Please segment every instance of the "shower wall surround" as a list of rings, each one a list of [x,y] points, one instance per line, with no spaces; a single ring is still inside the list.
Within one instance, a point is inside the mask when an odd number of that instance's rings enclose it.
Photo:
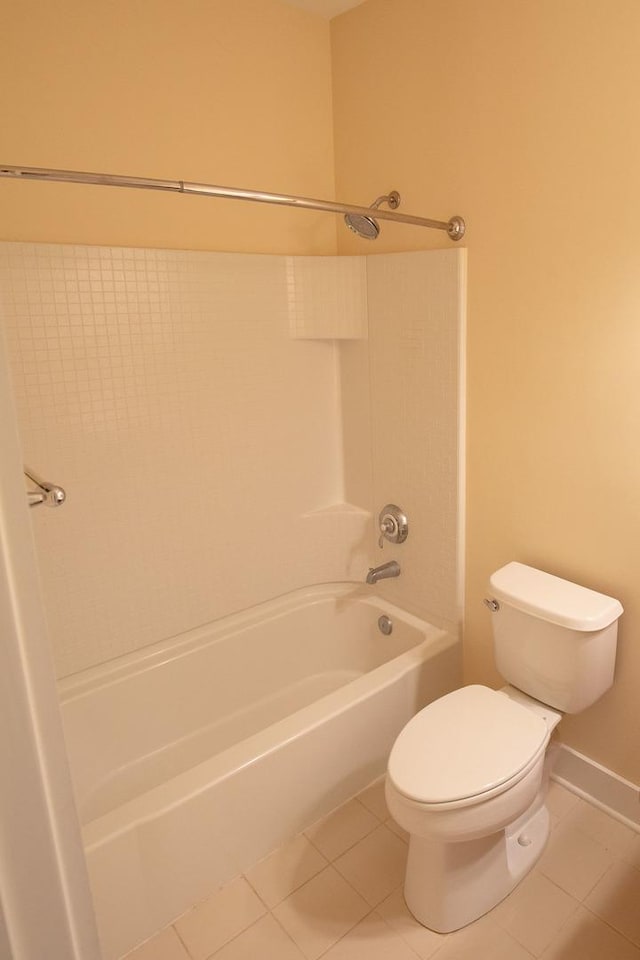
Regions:
[[[433,623],[455,632],[461,619],[464,560],[464,447],[466,251],[461,249],[367,256],[368,342],[346,341],[341,348],[341,388],[345,467],[346,498],[355,503],[368,504],[375,517],[384,504],[395,501],[409,517],[409,537],[403,545],[378,544],[377,532],[370,540],[372,562],[376,565],[395,558],[401,565],[401,577],[380,582],[375,588],[382,596]]]
[[[288,312],[291,336],[298,338],[366,339],[368,332],[367,299],[367,257],[338,257],[287,257],[287,268]]]
[[[452,630],[461,622],[464,560],[464,399],[466,251],[438,250],[368,258],[368,275],[371,381],[374,385],[371,404],[374,503],[382,505],[394,496],[410,517],[411,535],[396,553],[403,565],[403,575],[397,580],[383,582],[381,593],[393,602]],[[391,557],[392,548],[386,542],[383,550],[376,550],[376,564]]]
[[[38,509],[32,515],[47,612],[59,676],[70,674],[309,583],[362,578],[375,554],[372,513],[378,503],[405,493],[383,469],[385,440],[376,426],[390,397],[400,389],[402,418],[409,410],[402,358],[391,349],[396,339],[410,354],[411,384],[421,383],[421,359],[433,354],[437,362],[428,366],[429,387],[418,403],[447,395],[456,406],[458,383],[451,380],[456,345],[443,330],[458,321],[455,307],[433,345],[434,325],[403,321],[410,298],[415,316],[424,311],[424,281],[433,253],[367,258],[309,258],[59,245],[0,243],[0,311],[7,338],[25,463],[40,475],[65,487],[69,498],[61,510]],[[436,422],[429,410],[416,407],[401,435],[416,448],[394,467],[403,476],[415,470],[415,494],[434,479],[428,499],[437,516],[451,499],[457,466],[447,434],[455,420],[440,421],[436,402]],[[429,563],[455,581],[457,529],[455,524],[428,546]],[[401,308],[387,315],[395,297],[385,262],[405,262]],[[367,301],[375,327],[388,325],[389,344],[372,328],[372,348],[377,342],[392,366],[366,352]],[[420,561],[406,582],[419,590],[424,572]],[[421,506],[411,498],[404,506],[422,523]],[[435,251],[437,255],[459,263],[464,251]],[[450,605],[446,603],[432,613],[440,620],[450,620]],[[357,359],[354,376],[345,378],[352,350]],[[414,553],[421,553],[419,526],[414,526]],[[430,282],[451,284],[453,274]],[[418,467],[424,458],[436,468]]]

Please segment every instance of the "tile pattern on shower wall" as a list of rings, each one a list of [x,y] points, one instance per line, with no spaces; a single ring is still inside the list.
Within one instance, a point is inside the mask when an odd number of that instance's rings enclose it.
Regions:
[[[366,257],[348,257],[287,257],[287,293],[291,336],[298,338],[367,339],[367,288]]]
[[[376,513],[387,502],[397,503],[409,517],[409,537],[402,546],[384,542],[384,549],[374,548],[375,564],[397,558],[403,573],[397,580],[381,582],[378,589],[390,600],[444,626],[456,624],[459,610],[460,520],[460,506],[458,488],[462,392],[460,363],[463,329],[465,250],[437,250],[422,252],[368,257],[369,345],[373,474],[373,508]]]
[[[365,565],[351,544],[361,538],[362,515],[348,513],[338,526],[333,515],[324,525],[322,508],[343,499],[335,346],[329,342],[295,341],[289,337],[286,261],[285,257],[58,245],[0,243],[0,306],[8,344],[25,463],[40,475],[66,487],[69,499],[60,511],[31,511],[46,604],[59,675],[66,675],[308,583],[349,576],[348,564]]]

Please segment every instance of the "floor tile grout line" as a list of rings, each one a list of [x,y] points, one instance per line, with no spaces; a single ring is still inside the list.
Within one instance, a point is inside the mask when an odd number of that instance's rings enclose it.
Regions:
[[[215,960],[215,958],[220,952],[224,948],[244,934],[250,929],[265,918],[267,915],[271,916],[276,923],[302,955],[306,956],[306,960],[309,960],[302,947],[298,944],[273,912],[273,908],[266,907],[265,903],[266,912],[259,917],[224,943],[216,950],[205,958],[205,960]],[[359,919],[342,934],[339,939],[332,944],[314,960],[320,960],[328,951],[334,947],[346,936],[361,922],[373,913],[376,912],[376,908],[367,903],[361,895],[359,895],[360,897],[366,904],[370,908],[369,912]],[[194,960],[193,956],[183,943],[191,960]],[[327,864],[325,868],[332,866],[331,864]],[[285,897],[280,903],[284,902]],[[299,891],[300,887],[297,888]],[[310,878],[311,880],[315,878]],[[179,939],[183,942],[181,938]]]
[[[532,876],[536,874],[542,877],[565,895],[575,901],[578,906],[583,905],[583,901],[560,885],[555,879],[547,875],[540,867],[538,862],[527,876]],[[522,882],[526,879],[526,875],[514,889],[512,893],[519,888],[521,882]]]
[[[607,919],[598,914],[585,904],[583,903],[582,905],[587,912],[591,914],[591,916],[605,925],[629,943],[640,953],[640,942],[637,942],[632,939],[620,929]]]
[[[304,952],[293,940],[290,935],[274,915],[271,910],[267,909],[267,912],[263,914],[251,923],[222,944],[211,954],[207,955],[206,960],[215,960],[215,957],[219,955],[221,951],[245,934],[252,928],[265,919],[266,916],[270,916],[283,931],[303,956]]]
[[[378,904],[372,905],[347,877],[336,867],[335,863],[329,864],[338,874],[365,903],[370,907],[372,911],[377,909],[382,902],[403,886],[404,880],[392,888],[383,898]]]
[[[585,811],[597,812],[603,815],[605,818],[637,835],[640,835],[640,829],[636,831],[633,827],[628,824],[616,819],[614,815],[609,813],[605,810],[591,803],[586,798],[579,798],[576,804],[561,817],[557,826],[559,826],[568,820],[572,822],[573,827],[594,842],[599,844],[619,857],[621,855],[613,847],[604,842],[591,831],[583,826],[577,821],[581,813]]]
[[[256,896],[264,911],[261,915],[216,949],[206,960],[213,960],[221,950],[269,915],[301,954],[305,953],[275,915],[273,911],[281,903],[331,866],[366,906],[367,912],[353,924],[331,945],[318,956],[317,960],[326,955],[330,950],[351,933],[358,924],[374,915],[396,936],[400,938],[411,953],[416,953],[409,942],[379,911],[380,905],[402,887],[402,883],[398,884],[376,904],[371,904],[354,885],[335,865],[335,862],[372,834],[381,826],[406,845],[406,840],[389,827],[388,822],[391,818],[383,820],[358,799],[357,795],[350,800],[356,800],[373,818],[376,822],[364,835],[330,859],[304,831],[295,836],[302,836],[319,855],[324,865],[312,876],[288,892],[274,907],[270,907],[245,873],[241,873],[213,891],[207,896],[184,912],[183,916],[238,879],[244,880],[249,888]],[[562,923],[551,942],[545,949],[552,945],[555,939],[575,917],[581,906],[595,922],[601,923],[637,951],[640,959],[640,944],[612,922],[597,913],[585,902],[595,889],[615,867],[625,867],[633,874],[640,874],[640,866],[623,858],[616,848],[603,842],[591,832],[575,822],[579,809],[567,810],[553,827],[565,826],[567,820],[574,821],[571,825],[579,834],[607,852],[611,861],[603,872],[581,899],[577,897],[544,872],[537,863],[533,872],[537,872],[554,887],[570,897],[575,905],[570,915]],[[179,944],[191,960],[196,960],[176,927],[176,920],[166,925],[172,927]],[[498,927],[527,953],[535,956],[527,946],[519,941],[508,929],[497,923]],[[429,957],[436,958],[445,945],[444,940]],[[277,848],[261,860],[266,859],[281,848]],[[581,801],[582,806],[589,806],[585,801]]]
[[[246,927],[239,931],[213,951],[213,953],[207,955],[203,960],[213,960],[220,952],[222,950],[245,933],[266,916],[266,914],[263,914]]]
[[[339,853],[330,859],[329,858],[329,863],[333,864],[335,860],[342,856],[342,855],[346,853],[381,826],[386,824],[378,819],[375,814],[370,814],[375,817],[377,822],[373,827],[348,846],[346,847]],[[312,837],[307,835],[306,831],[302,831],[305,837],[314,847],[319,852],[327,859],[327,854],[323,852],[319,846],[313,841]],[[311,827],[305,828],[308,830],[316,824],[312,824]],[[366,807],[362,804],[360,805],[366,810]],[[351,798],[352,800],[358,798]],[[371,813],[371,811],[367,811],[367,812]],[[331,814],[327,815],[330,816]]]
[[[364,896],[347,877],[342,872],[336,865],[336,861],[355,847],[359,843],[367,838],[381,826],[386,828],[391,835],[405,844],[408,849],[408,844],[392,830],[386,826],[386,823],[380,823],[371,831],[363,837],[355,844],[336,857],[330,864],[338,873],[367,904],[369,903]],[[381,903],[389,896],[398,889],[403,886],[404,878],[403,880],[392,889],[380,902]],[[372,909],[377,909],[378,904],[372,906]]]
[[[556,934],[556,938],[575,917],[581,907],[597,921],[602,923],[633,946],[638,951],[640,957],[640,942],[636,942],[615,925],[592,909],[586,904],[585,900],[595,888],[614,867],[618,864],[622,864],[626,866],[632,866],[618,856],[616,860],[608,866],[604,872],[596,882],[584,899],[579,900],[562,887],[554,880],[541,871],[537,871],[547,880],[564,893],[572,898],[576,903],[576,907],[570,915],[563,921]],[[550,944],[544,949],[548,949],[553,943],[553,939]],[[589,839],[593,839],[590,835],[585,834]]]
[[[319,960],[326,952],[334,946],[367,916],[376,909],[375,907],[370,905],[362,895],[348,880],[347,878],[343,877],[341,873],[336,868],[333,863],[328,863],[323,869],[323,870],[307,881],[301,887],[297,888],[299,890],[308,883],[312,882],[315,878],[328,869],[333,869],[338,876],[354,891],[359,898],[369,909],[367,913],[362,917],[355,921],[332,945],[325,951],[316,958],[314,960]],[[301,952],[304,953],[304,950],[297,943],[296,945]],[[280,902],[284,903],[287,898]]]
[[[196,959],[179,932],[176,925],[177,921],[206,902],[212,897],[239,880],[242,879],[248,884],[250,889],[257,897],[264,909],[263,913],[224,943],[216,950],[204,959],[209,960],[225,946],[234,940],[256,923],[263,919],[266,914],[271,913],[270,909],[263,899],[250,883],[244,874],[240,873],[189,908],[169,925],[173,928],[191,960],[196,960]]]
[[[296,834],[296,836],[304,836],[305,838],[322,857],[325,862],[324,866],[315,874],[293,889],[274,906],[278,906],[286,900],[290,896],[295,893],[329,867],[333,867],[336,872],[370,909],[371,912],[376,910],[376,906],[369,903],[347,878],[343,876],[340,870],[335,865],[335,861],[354,847],[360,842],[370,835],[381,826],[386,826],[385,821],[380,821],[376,814],[371,811],[367,811],[376,819],[376,824],[367,833],[337,855],[333,859],[329,860],[324,852],[315,845],[310,837],[309,838],[303,830],[300,834]],[[277,917],[273,913],[273,908],[268,905],[245,873],[241,873],[231,879],[227,883],[213,891],[200,901],[188,909],[185,914],[196,908],[201,903],[203,903],[218,892],[239,879],[243,879],[258,898],[268,914],[269,914],[282,926],[279,922]],[[264,917],[265,914],[258,918],[226,942],[223,946],[231,942]],[[186,944],[180,935],[174,923],[170,924],[174,929],[181,943],[189,956],[190,960],[194,960],[193,956],[189,950]],[[281,848],[277,847],[258,862],[261,863],[278,850]],[[206,959],[211,960],[219,950],[217,950]],[[366,806],[358,801],[363,808],[363,809],[367,810]],[[340,809],[340,807],[338,807],[328,815]],[[357,799],[357,797],[352,797],[351,800]],[[359,919],[354,926],[361,921]],[[348,933],[354,927],[350,927]],[[287,934],[291,940],[291,936],[287,933]],[[392,831],[389,832],[396,836]],[[347,800],[345,804],[351,801]],[[397,838],[401,840],[403,838]],[[367,917],[370,914],[366,914]],[[389,830],[388,826],[386,829]]]
[[[547,874],[545,870],[541,865],[542,858],[541,856],[534,869],[553,882],[568,894],[583,903],[586,898],[592,893],[595,888],[614,866],[617,862],[626,863],[616,853],[602,844],[586,832],[580,830],[577,826],[573,828],[578,830],[584,837],[601,848],[605,853],[612,856],[612,862],[608,864],[600,875],[582,897],[578,898],[570,891],[563,888],[560,884]]]
[[[493,921],[523,949],[537,960],[553,945],[556,939],[564,928],[575,916],[583,904],[556,885],[555,886],[568,896],[574,901],[574,906],[570,914],[566,917],[555,931],[550,941],[544,947],[541,954],[535,953],[514,934],[497,920]]]
[[[256,893],[260,898],[270,912],[278,906],[287,900],[290,896],[299,891],[306,885],[311,882],[315,879],[329,867],[333,867],[340,876],[342,876],[339,870],[335,867],[334,860],[327,859],[326,854],[323,854],[321,850],[317,847],[313,843],[310,838],[306,837],[306,835],[300,834],[305,836],[305,838],[323,858],[325,862],[321,869],[319,870],[313,875],[305,880],[297,886],[291,890],[280,900],[273,907],[269,907],[265,902],[263,898],[259,894],[249,879],[245,874],[241,874],[242,877],[247,880],[251,887]],[[335,859],[337,859],[343,854],[339,854]],[[271,851],[274,853],[281,848],[276,848],[276,851]],[[363,900],[362,896],[363,895],[359,894]],[[347,852],[346,850],[343,852]]]
[[[320,960],[328,954],[330,950],[334,949],[356,926],[371,914],[367,914],[355,923],[338,938],[335,942],[331,944],[324,950],[313,959],[315,960]]]
[[[184,948],[185,951],[190,960],[194,960],[193,955],[187,946],[185,942],[181,936],[174,922],[169,925],[174,931],[179,941]]]
[[[403,886],[403,881],[402,881],[387,892],[377,904],[371,904],[366,898],[342,872],[333,864],[335,870],[339,875],[358,895],[373,911],[390,896]]]
[[[405,830],[403,835],[402,835],[396,831],[393,827],[388,824],[392,823],[396,823],[390,815],[382,824],[392,833],[401,840],[402,840],[408,848],[409,842],[409,835]]]
[[[279,918],[274,915],[272,911],[270,911],[271,915],[274,920],[283,931],[286,935],[289,940],[293,943],[302,956],[305,956],[305,953],[301,946],[298,944],[289,932],[280,921]]]
[[[269,912],[271,912],[292,894],[303,887],[304,885],[315,877],[330,865],[325,856],[314,847],[315,850],[322,856],[325,863],[317,872],[303,881],[293,888],[272,907],[268,904],[264,898],[259,892],[245,872],[239,875],[243,877],[264,905]],[[257,863],[261,863],[282,848],[278,847]],[[304,834],[296,834],[294,839]],[[252,869],[256,864],[246,869]]]
[[[248,879],[244,873],[240,873],[239,877],[245,880],[249,887],[255,894],[264,907],[267,912],[271,912],[271,909],[264,899],[256,889],[253,886]]]
[[[340,937],[325,950],[314,959],[316,960],[320,960],[324,957],[352,932],[359,924],[363,922],[376,912],[376,908],[372,906],[368,913],[367,913],[346,930]]]
[[[378,910],[380,904],[373,906],[367,903],[370,908],[368,912],[343,933],[341,937],[315,958],[315,960],[320,960],[343,939],[349,935],[358,924],[375,914],[393,934],[399,937],[406,946],[419,960],[420,956],[402,934],[394,928]],[[596,920],[602,923],[640,952],[640,945],[630,938],[624,932],[589,908],[581,901],[568,894],[575,901],[575,908],[558,929],[556,935],[557,937],[575,916],[581,906]],[[302,955],[307,955],[283,926],[270,908],[260,899],[265,907],[265,912],[259,917],[224,943],[213,953],[207,956],[206,960],[214,960],[221,950],[237,939],[262,920],[269,914],[276,923]],[[511,939],[529,954],[537,960],[538,955],[534,953],[508,930],[496,921],[496,925]],[[189,957],[194,960],[193,954],[189,950],[174,925],[170,924]],[[437,960],[437,955],[444,946],[446,941],[442,942],[430,956],[429,960]],[[545,878],[556,887],[566,893],[561,887],[549,878]],[[400,885],[387,895],[390,896],[399,889]],[[545,949],[552,945],[553,940]]]
[[[371,810],[360,800],[360,796],[363,791],[359,791],[358,793],[351,796],[337,806],[333,808],[326,814],[316,819],[307,827],[304,829],[310,829],[317,824],[328,819],[341,810],[349,804],[355,801],[367,812],[373,816],[376,820],[380,821],[379,817],[375,812]],[[364,790],[369,789],[366,786]]]
[[[355,799],[358,799],[362,806],[366,809],[375,817],[380,820],[379,814],[372,809],[361,799],[360,799],[363,793],[370,789],[375,785],[380,782],[384,782],[385,777],[384,773],[381,777],[374,781],[367,787],[359,793],[355,795]],[[387,809],[387,816],[384,818],[386,819],[390,816]],[[385,802],[385,810],[386,808],[386,800]],[[382,819],[380,822],[384,822]]]
[[[387,827],[385,822],[379,821],[373,829],[366,834],[357,841],[354,844],[347,848],[339,854],[332,860],[331,860],[316,874],[310,878],[302,884],[280,901],[281,904],[291,895],[299,890],[318,876],[328,868],[332,868],[338,875],[356,894],[366,905],[369,909],[367,913],[361,918],[354,923],[332,946],[335,946],[336,943],[350,932],[355,926],[372,913],[375,912],[382,902],[389,896],[396,891],[401,888],[403,883],[402,881],[390,891],[383,899],[380,903],[374,905],[370,904],[362,894],[347,877],[343,875],[341,871],[336,867],[335,862],[338,859],[354,847],[372,833],[380,827],[385,827],[389,833],[401,842],[405,843],[405,847],[407,843],[400,838],[391,830]],[[307,837],[310,843],[311,842],[315,849],[315,845],[311,839]],[[273,909],[267,907],[270,913],[273,913]],[[320,960],[320,957],[325,954],[321,954],[316,960]],[[322,854],[326,858],[326,854]],[[407,942],[402,938],[405,943]],[[209,960],[213,960],[210,957]],[[321,853],[323,851],[318,851]],[[277,920],[277,916],[275,919]],[[278,906],[279,904],[275,905]]]
[[[502,930],[509,938],[512,941],[521,949],[527,954],[535,960],[540,960],[540,955],[534,953],[527,947],[523,944],[509,931],[502,928]],[[549,948],[546,946],[545,950]],[[430,957],[429,960],[433,960]]]
[[[406,938],[389,923],[383,915],[378,912],[378,906],[373,911],[390,931],[396,935],[411,952],[415,954],[417,960],[420,960],[420,955],[413,948]],[[440,946],[436,949],[439,950]]]
[[[640,872],[640,867],[637,867],[632,863],[623,860],[622,855],[612,846],[608,845],[588,830],[583,827],[578,823],[573,823],[574,828],[593,842],[598,844],[604,849],[623,861],[628,863],[632,867]]]
[[[592,894],[595,889],[599,884],[612,870],[616,866],[620,859],[616,857],[607,867],[590,888],[585,894],[581,901],[584,904],[587,898]]]

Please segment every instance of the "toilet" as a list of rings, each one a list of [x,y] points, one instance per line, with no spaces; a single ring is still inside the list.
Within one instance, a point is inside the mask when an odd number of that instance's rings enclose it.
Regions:
[[[496,663],[508,685],[497,691],[481,685],[465,686],[431,703],[412,718],[399,735],[389,757],[385,788],[388,807],[393,819],[410,834],[404,892],[407,905],[419,923],[444,934],[471,923],[501,901],[531,869],[542,852],[549,832],[549,815],[544,801],[549,772],[548,743],[563,714],[581,712],[598,700],[613,683],[618,620],[624,609],[618,600],[517,562],[510,562],[490,577],[490,606]]]

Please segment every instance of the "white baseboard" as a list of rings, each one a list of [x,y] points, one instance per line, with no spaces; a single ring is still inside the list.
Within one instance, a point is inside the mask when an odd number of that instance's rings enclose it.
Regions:
[[[551,779],[640,833],[640,786],[629,781],[584,755],[558,742],[553,747]]]

